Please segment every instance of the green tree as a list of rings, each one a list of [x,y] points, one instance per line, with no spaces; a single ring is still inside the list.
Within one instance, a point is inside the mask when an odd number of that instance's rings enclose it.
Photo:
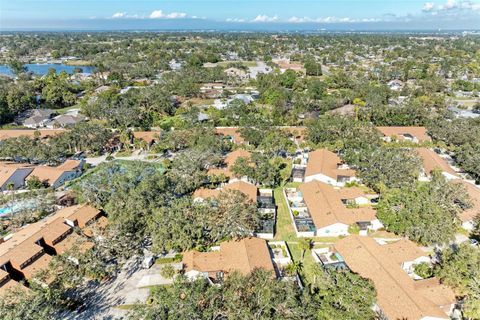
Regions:
[[[470,205],[468,196],[463,186],[456,184],[448,183],[440,172],[434,171],[431,182],[418,182],[414,187],[405,186],[401,188],[388,190],[382,194],[377,209],[377,217],[381,220],[388,230],[405,236],[424,245],[439,244],[450,242],[454,238],[458,225],[457,214]]]
[[[454,288],[457,293],[465,298],[463,305],[463,314],[466,319],[476,319],[480,317],[480,285],[480,270],[478,267],[480,264],[480,250],[465,243],[458,246],[449,247],[439,252],[438,256],[439,260],[434,269],[434,273],[445,284]]]

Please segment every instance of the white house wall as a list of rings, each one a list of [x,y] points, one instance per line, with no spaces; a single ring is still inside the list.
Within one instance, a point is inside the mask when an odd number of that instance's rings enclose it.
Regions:
[[[340,223],[336,223],[322,228],[317,229],[316,234],[316,236],[321,237],[336,237],[349,234],[348,230],[349,226],[346,224]]]

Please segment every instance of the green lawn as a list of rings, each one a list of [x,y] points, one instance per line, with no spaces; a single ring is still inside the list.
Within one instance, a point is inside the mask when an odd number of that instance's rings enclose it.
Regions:
[[[286,200],[283,194],[283,187],[279,187],[274,190],[274,196],[277,207],[277,218],[276,229],[275,240],[296,241],[297,239],[290,215],[289,214],[287,205]]]
[[[54,111],[58,114],[62,114],[60,115],[64,114],[73,109],[78,109],[82,108],[78,105],[74,105],[74,106],[67,107],[58,109],[54,109]]]
[[[302,271],[300,272],[300,276],[304,284],[311,282],[312,272],[313,268],[317,265],[311,254],[311,250],[306,250],[303,261],[302,260],[302,250],[300,250],[297,243],[293,242],[287,242],[291,254],[294,261],[302,261],[303,267]]]
[[[217,64],[224,67],[228,66],[230,64],[236,64],[238,63],[243,65],[246,67],[254,67],[258,64],[257,63],[256,61],[220,61],[222,62],[218,62]]]
[[[277,208],[277,227],[276,229],[275,240],[281,240],[286,241],[294,261],[301,261],[303,265],[303,269],[300,275],[304,283],[308,283],[311,278],[313,268],[317,265],[311,254],[311,250],[306,250],[303,262],[302,259],[302,252],[299,248],[298,244],[299,240],[296,235],[291,218],[288,211],[286,200],[283,194],[283,187],[279,187],[274,190],[274,195]],[[315,242],[315,248],[328,246],[341,238],[335,237],[314,237],[310,238]],[[288,183],[285,187],[298,187],[299,183]]]

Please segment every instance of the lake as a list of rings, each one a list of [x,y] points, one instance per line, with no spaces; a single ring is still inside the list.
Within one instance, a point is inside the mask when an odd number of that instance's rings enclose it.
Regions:
[[[75,68],[79,68],[83,70],[81,72],[90,74],[94,71],[94,67],[90,66],[73,66],[61,64],[26,64],[27,71],[34,73],[36,75],[43,75],[47,74],[48,70],[51,68],[55,69],[57,73],[64,71],[69,74],[73,74]],[[12,77],[15,75],[13,73],[7,65],[0,65],[0,74],[6,75]]]

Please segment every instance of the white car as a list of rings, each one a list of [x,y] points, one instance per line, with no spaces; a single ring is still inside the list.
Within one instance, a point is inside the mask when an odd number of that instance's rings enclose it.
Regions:
[[[145,257],[142,262],[142,268],[147,269],[149,269],[153,264],[155,260],[153,256],[148,256],[150,257]]]

